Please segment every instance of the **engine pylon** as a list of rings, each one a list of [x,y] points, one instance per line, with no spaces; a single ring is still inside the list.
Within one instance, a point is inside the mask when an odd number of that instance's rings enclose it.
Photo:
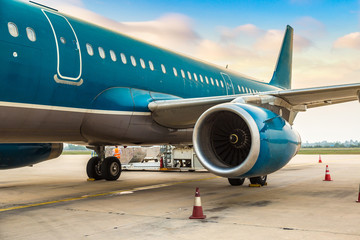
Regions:
[[[322,155],[319,155],[319,159],[318,163],[322,163],[321,156]]]
[[[199,189],[197,186],[195,193],[195,199],[194,203],[193,212],[189,219],[205,219],[206,217],[206,215],[203,215],[203,211],[202,208],[200,194]]]
[[[322,181],[332,181],[329,170],[328,165],[326,165],[325,179]]]

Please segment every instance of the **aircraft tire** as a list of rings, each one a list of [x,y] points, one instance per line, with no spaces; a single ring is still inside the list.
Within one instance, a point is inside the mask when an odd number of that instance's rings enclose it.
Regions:
[[[121,164],[117,157],[106,157],[104,161],[101,168],[102,170],[102,177],[108,181],[113,181],[117,180],[120,176],[121,172]]]
[[[88,161],[86,169],[88,177],[92,179],[99,180],[103,179],[102,178],[101,172],[99,172],[97,166],[101,160],[99,157],[93,157]],[[100,169],[101,171],[101,168]]]
[[[263,175],[265,176],[254,177],[250,178],[251,185],[252,184],[261,184],[259,185],[264,186],[266,184],[267,176],[268,175]]]
[[[228,183],[229,181],[230,185],[234,186],[238,186],[243,185],[243,184],[245,180],[245,178],[228,178]]]

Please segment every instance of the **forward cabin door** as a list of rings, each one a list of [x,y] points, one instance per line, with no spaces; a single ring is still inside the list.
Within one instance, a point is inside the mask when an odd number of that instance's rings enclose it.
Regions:
[[[227,92],[227,95],[234,95],[235,93],[233,84],[231,80],[230,76],[225,73],[221,73],[221,75],[225,83],[226,88]]]
[[[62,83],[67,83],[69,84],[79,82],[82,74],[82,60],[81,56],[80,45],[76,34],[74,29],[66,17],[58,13],[49,11],[42,9],[52,29],[55,41],[57,54],[57,74],[55,77],[55,81]]]

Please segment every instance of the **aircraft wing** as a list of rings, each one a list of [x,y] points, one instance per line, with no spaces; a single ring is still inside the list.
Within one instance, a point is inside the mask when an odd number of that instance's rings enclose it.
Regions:
[[[259,105],[268,104],[283,107],[296,113],[300,111],[306,111],[306,109],[328,105],[341,103],[358,100],[360,92],[360,84],[347,84],[349,85],[344,85],[321,87],[301,89],[275,91],[252,94],[244,94],[224,96],[197,98],[155,101],[150,103],[149,106],[154,120],[161,125],[172,128],[188,128],[193,127],[202,113],[213,106],[231,101]]]

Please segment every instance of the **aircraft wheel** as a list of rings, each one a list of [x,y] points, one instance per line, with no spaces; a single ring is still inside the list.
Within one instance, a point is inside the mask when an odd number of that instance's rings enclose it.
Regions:
[[[243,185],[243,184],[245,180],[245,178],[228,178],[228,180],[230,184],[230,185],[234,186],[238,186]]]
[[[104,161],[101,168],[102,170],[102,174],[103,178],[109,181],[113,181],[117,180],[120,176],[121,172],[121,164],[117,157],[106,157]]]
[[[264,186],[266,184],[267,176],[268,175],[263,175],[265,176],[254,177],[250,178],[251,185],[252,184],[261,184],[259,185]]]
[[[102,160],[98,157],[93,157],[88,161],[86,169],[88,177],[93,179],[98,180],[102,179],[101,168],[99,165],[101,161]]]

